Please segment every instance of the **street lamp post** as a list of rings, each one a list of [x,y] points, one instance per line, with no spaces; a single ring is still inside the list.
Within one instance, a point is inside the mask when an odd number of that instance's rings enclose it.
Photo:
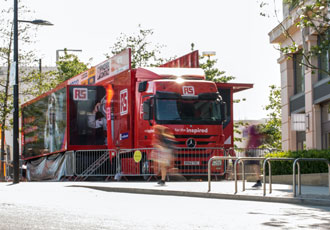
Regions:
[[[18,79],[18,26],[18,5],[17,0],[14,0],[14,56],[15,74],[15,79],[13,87],[14,108],[13,119],[13,166],[14,174],[13,183],[19,183],[19,126],[19,107],[18,100],[19,102],[18,96],[19,98]]]
[[[60,50],[56,50],[56,64],[59,60],[59,56],[60,58],[59,53],[61,51],[65,51],[78,52],[82,52],[82,50],[80,49],[58,49]]]
[[[207,56],[208,58],[209,60],[210,58],[210,56],[215,56],[216,54],[216,52],[214,51],[204,51],[203,53],[202,51],[202,56]]]
[[[13,183],[19,183],[19,89],[18,85],[19,81],[18,54],[18,22],[23,22],[30,23],[38,25],[54,25],[49,22],[44,20],[39,20],[41,19],[31,21],[19,20],[18,19],[18,0],[14,0],[14,23],[13,21],[14,27],[14,60],[13,65],[15,65],[15,78],[13,88],[14,109],[13,114],[13,166],[14,174]]]

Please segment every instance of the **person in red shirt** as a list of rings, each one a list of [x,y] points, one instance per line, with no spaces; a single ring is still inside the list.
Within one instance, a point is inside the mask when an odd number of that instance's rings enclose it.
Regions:
[[[259,157],[258,151],[258,147],[262,144],[262,136],[259,132],[257,127],[254,125],[252,125],[248,127],[248,140],[246,150],[246,156],[249,157]],[[252,169],[252,170],[255,174],[257,178],[257,179],[256,183],[251,187],[255,188],[262,187],[261,178],[260,161],[256,160],[252,160],[254,161],[247,161],[246,163],[247,165],[251,165]]]

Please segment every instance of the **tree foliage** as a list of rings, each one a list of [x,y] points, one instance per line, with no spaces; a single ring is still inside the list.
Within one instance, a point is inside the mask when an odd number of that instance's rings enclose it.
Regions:
[[[226,72],[215,67],[215,64],[216,66],[218,60],[216,59],[211,59],[210,57],[200,56],[200,68],[202,68],[204,70],[206,79],[210,81],[212,81],[222,83],[226,83],[230,81],[235,79],[235,77],[225,75]]]
[[[235,77],[225,75],[226,72],[216,67],[218,60],[219,59],[213,59],[209,56],[205,56],[201,55],[199,57],[199,67],[203,69],[205,73],[206,80],[207,80],[220,83],[226,83],[230,81],[235,79]],[[194,51],[195,45],[193,42],[191,45],[191,51]]]
[[[58,75],[57,71],[55,71],[39,72],[39,70],[34,69],[21,77],[28,87],[20,94],[24,94],[24,98],[27,100],[31,98],[32,97],[36,97],[52,89],[58,84],[60,83],[59,78],[58,80]]]
[[[87,70],[89,64],[81,61],[79,59],[76,55],[68,53],[66,49],[64,49],[64,56],[60,56],[57,65],[57,69],[55,70],[45,72],[41,72],[38,70],[34,69],[21,77],[24,82],[29,86],[22,92],[26,98],[36,97],[54,88],[59,84]]]
[[[263,147],[277,149],[281,149],[281,94],[281,88],[274,85],[270,85],[272,86],[269,86],[270,90],[269,99],[269,104],[265,106],[265,110],[269,112],[267,115],[268,118],[265,124],[263,124],[259,125],[260,131],[264,136],[264,142]]]
[[[161,55],[161,50],[165,45],[153,44],[150,40],[150,38],[154,33],[153,29],[144,29],[138,24],[138,33],[134,34],[128,35],[121,33],[117,40],[110,48],[110,55],[106,53],[107,59],[111,56],[119,53],[128,48],[130,48],[132,53],[131,56],[131,62],[132,68],[152,66],[157,66],[162,63],[163,63],[167,60],[158,56]]]
[[[69,54],[65,48],[64,50],[64,56],[60,56],[58,61],[57,62],[58,77],[57,79],[58,83],[62,82],[71,78],[87,70],[88,68],[88,64],[81,62],[77,56],[73,54]]]
[[[8,122],[8,116],[13,107],[12,101],[13,103],[12,92],[9,80],[10,70],[12,63],[11,61],[13,53],[13,21],[12,17],[13,13],[13,8],[7,4],[1,11],[0,16],[0,66],[3,66],[3,72],[4,78],[0,78],[0,120],[2,131],[9,128],[10,124]],[[25,49],[26,45],[34,42],[33,38],[35,35],[36,27],[31,27],[31,25],[24,23],[20,23],[18,30],[19,42],[19,57],[18,57],[20,66],[25,65],[35,58],[33,52]],[[19,11],[21,15],[31,14],[31,11],[23,5],[19,5],[18,11]],[[20,74],[23,74],[24,72],[23,68],[20,68]],[[24,47],[22,50],[20,47]]]
[[[329,63],[330,44],[329,39],[330,21],[328,13],[330,4],[330,0],[315,0],[311,1],[297,0],[284,0],[284,3],[288,5],[289,8],[297,14],[294,19],[296,28],[301,30],[303,45],[299,46],[296,39],[292,35],[289,30],[279,18],[276,9],[274,9],[274,14],[278,21],[283,31],[284,36],[290,40],[289,44],[278,48],[279,51],[288,58],[292,58],[294,53],[301,52],[304,58],[302,60],[299,64],[313,70],[317,70],[325,74],[330,75],[328,65],[320,68],[320,66],[314,64],[311,60],[312,57],[328,54],[327,57]],[[319,43],[310,47],[306,44],[305,39],[306,35],[317,34],[319,37]],[[264,7],[269,4],[270,0],[261,2],[260,7]],[[265,16],[264,12],[259,14]],[[291,19],[292,15],[288,17]]]
[[[1,76],[5,76],[0,78],[0,117],[1,139],[1,157],[0,161],[4,159],[4,150],[5,130],[9,129],[11,125],[9,117],[10,112],[13,107],[13,101],[12,92],[9,81],[10,71],[12,64],[11,60],[13,51],[13,7],[6,1],[2,1],[1,5],[0,16],[0,66],[3,67]],[[33,52],[29,51],[25,49],[26,45],[30,43],[33,43],[34,39],[33,39],[35,30],[29,24],[23,23],[18,25],[18,33],[20,45],[18,48],[19,54],[18,59],[20,64],[25,64],[30,62],[34,57]],[[32,12],[23,5],[19,5],[18,10],[20,13],[20,15],[30,14]],[[0,172],[0,177],[3,177],[2,171],[2,165],[1,163]]]

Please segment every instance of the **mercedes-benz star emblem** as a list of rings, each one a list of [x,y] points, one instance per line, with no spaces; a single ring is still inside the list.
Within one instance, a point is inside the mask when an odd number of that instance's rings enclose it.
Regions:
[[[187,140],[186,145],[190,148],[194,148],[196,145],[196,141],[193,139],[191,138]]]

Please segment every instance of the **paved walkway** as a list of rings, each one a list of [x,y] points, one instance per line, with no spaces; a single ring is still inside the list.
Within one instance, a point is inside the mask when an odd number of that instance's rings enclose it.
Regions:
[[[330,206],[330,201],[329,188],[327,187],[311,186],[302,186],[301,190],[302,195],[295,197],[293,195],[292,185],[272,184],[272,193],[269,195],[269,185],[267,183],[266,196],[263,196],[263,188],[257,189],[251,189],[254,183],[246,182],[246,190],[242,192],[242,181],[238,181],[238,191],[235,195],[235,185],[234,181],[211,181],[211,191],[208,193],[208,182],[166,182],[166,186],[160,186],[155,183],[157,182],[74,182],[76,183],[70,182],[62,183],[66,186],[83,187],[100,190],[111,192],[119,192],[145,194],[164,195],[183,196],[209,198],[225,199],[246,200],[287,203],[298,204]]]
[[[326,206],[330,206],[329,187],[313,186],[302,186],[301,191],[302,195],[298,195],[298,188],[297,191],[297,197],[293,197],[293,192],[292,185],[276,184],[272,184],[272,193],[269,193],[269,184],[266,184],[266,196],[263,195],[263,187],[256,189],[251,188],[254,183],[248,182],[245,183],[246,190],[242,192],[243,186],[242,180],[238,181],[237,193],[235,195],[235,181],[221,181],[211,181],[211,191],[208,193],[208,182],[203,181],[171,182],[173,181],[167,182],[165,186],[159,186],[155,181],[149,182],[130,182],[124,181],[116,182],[112,181],[108,182],[20,182],[19,184],[23,186],[27,191],[42,191],[46,186],[75,187],[81,187],[100,190],[110,192],[118,192],[144,194],[162,195],[181,196],[208,198],[222,199],[245,200],[272,202]],[[0,184],[4,185],[8,185],[12,184],[8,182]]]

